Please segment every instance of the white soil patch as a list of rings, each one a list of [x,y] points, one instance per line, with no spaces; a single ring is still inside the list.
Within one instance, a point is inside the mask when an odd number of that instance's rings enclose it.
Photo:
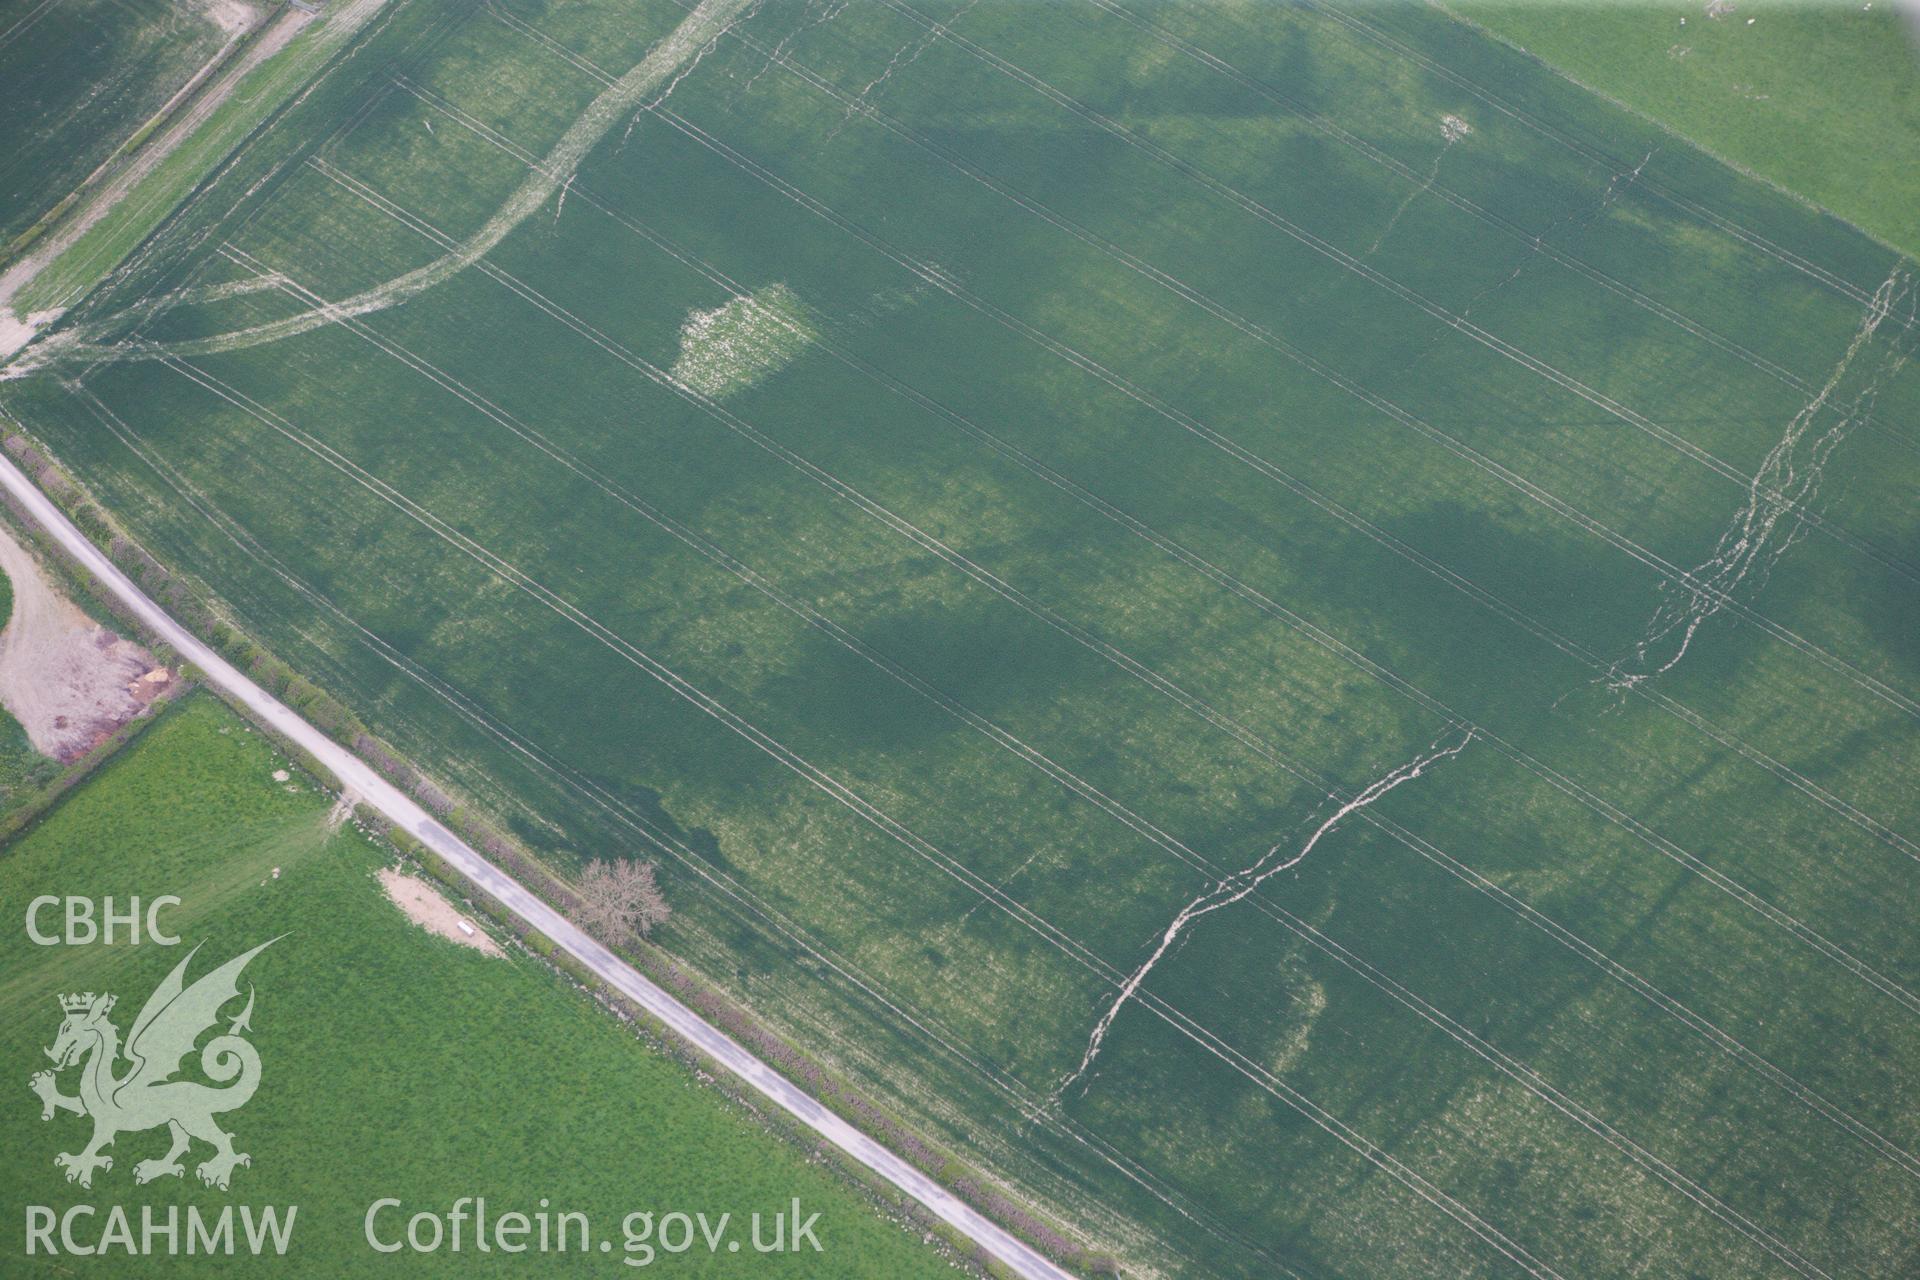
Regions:
[[[390,868],[381,868],[378,875],[387,895],[411,920],[431,933],[494,956],[501,956],[505,953],[487,934],[458,912],[436,888],[424,880]]]
[[[681,329],[679,355],[671,371],[672,376],[704,395],[719,399],[746,389],[794,361],[815,336],[796,295],[783,282],[730,300],[718,309],[691,312]]]
[[[174,682],[173,674],[155,663],[147,650],[95,623],[51,585],[39,563],[6,526],[0,524],[0,566],[12,583],[13,610],[0,636],[0,703],[21,723],[35,749],[64,763],[74,761],[119,727],[139,715]]]
[[[18,316],[8,307],[0,305],[0,359],[10,356],[27,345],[42,328],[62,313],[57,309],[39,311],[22,318]]]
[[[205,16],[230,37],[240,35],[252,29],[261,19],[263,12],[261,7],[238,0],[206,0],[197,6]]]
[[[1452,114],[1442,115],[1441,126],[1444,141],[1449,145],[1474,133],[1471,125],[1462,117]]]

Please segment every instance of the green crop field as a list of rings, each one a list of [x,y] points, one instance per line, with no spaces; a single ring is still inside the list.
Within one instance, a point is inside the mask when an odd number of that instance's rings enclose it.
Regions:
[[[45,441],[160,558],[202,576],[277,652],[552,860],[654,856],[678,913],[659,939],[807,1049],[1129,1265],[1183,1275],[1316,1277],[1909,1276],[1919,1267],[1920,801],[1912,772],[1920,703],[1919,265],[1424,6],[991,0],[396,3],[0,383],[0,406]]]
[[[407,1274],[581,1274],[579,1252],[480,1257],[471,1248],[398,1258],[376,1254],[363,1240],[363,1215],[381,1197],[444,1214],[459,1196],[485,1195],[495,1214],[543,1205],[583,1213],[596,1234],[624,1243],[621,1222],[630,1211],[731,1213],[738,1223],[799,1198],[819,1219],[820,1254],[752,1254],[754,1273],[887,1278],[952,1273],[918,1238],[882,1220],[857,1191],[694,1080],[689,1069],[645,1044],[523,952],[496,959],[426,934],[389,903],[374,875],[387,855],[353,827],[329,828],[331,798],[302,783],[275,783],[276,751],[217,701],[195,694],[0,853],[0,898],[17,921],[36,894],[182,899],[159,919],[183,945],[37,947],[17,928],[7,933],[0,1060],[19,1095],[0,1115],[9,1275],[70,1275],[107,1259],[24,1258],[21,1206],[126,1205],[138,1228],[138,1206],[297,1206],[287,1256],[248,1266],[228,1259],[223,1274],[343,1276]],[[246,1107],[220,1117],[254,1163],[234,1171],[230,1194],[202,1186],[191,1174],[135,1188],[132,1166],[165,1153],[165,1132],[122,1133],[88,1191],[64,1183],[51,1157],[85,1143],[86,1122],[61,1112],[45,1124],[24,1083],[61,1024],[55,997],[81,989],[117,993],[114,1021],[125,1032],[146,996],[197,943],[188,982],[266,938],[278,939],[244,970],[256,996],[250,1036],[261,1058],[260,1086]],[[656,1252],[655,1260],[689,1274],[735,1274],[739,1259]],[[202,1274],[208,1258],[147,1259],[140,1274]],[[389,1212],[375,1224],[383,1243],[400,1236],[405,1221]],[[599,1269],[623,1272],[618,1251]],[[40,923],[58,934],[57,910]]]
[[[167,0],[8,0],[0,6],[0,84],[5,86],[6,149],[0,153],[0,249],[25,230],[91,173],[136,129],[163,106],[222,45],[224,33],[196,7]]]

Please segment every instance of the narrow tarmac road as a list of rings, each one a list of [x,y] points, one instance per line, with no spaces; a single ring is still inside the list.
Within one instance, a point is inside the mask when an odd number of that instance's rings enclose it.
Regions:
[[[858,1130],[596,942],[438,823],[427,811],[348,750],[331,740],[245,676],[153,602],[67,519],[12,460],[0,454],[0,483],[98,582],[215,685],[246,704],[263,721],[321,761],[343,783],[394,824],[413,835],[526,923],[764,1096],[881,1177],[915,1199],[1026,1280],[1072,1280],[1069,1273],[979,1213],[898,1156]]]

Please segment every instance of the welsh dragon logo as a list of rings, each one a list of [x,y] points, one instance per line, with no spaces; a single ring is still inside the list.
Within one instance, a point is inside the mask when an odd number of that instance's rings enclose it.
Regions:
[[[248,1030],[255,998],[250,983],[246,1007],[200,1050],[200,1071],[224,1088],[174,1078],[204,1032],[216,1024],[221,1007],[238,996],[238,978],[244,967],[277,938],[243,953],[186,987],[183,977],[198,947],[187,955],[150,996],[134,1021],[123,1049],[117,1029],[108,1017],[117,997],[89,992],[59,997],[64,1017],[54,1044],[45,1051],[55,1065],[32,1076],[29,1084],[43,1102],[42,1120],[50,1120],[60,1110],[92,1118],[94,1136],[79,1153],[59,1153],[53,1160],[70,1181],[89,1188],[95,1169],[111,1170],[114,1161],[102,1152],[120,1134],[167,1126],[173,1144],[162,1158],[141,1160],[133,1166],[136,1183],[184,1173],[181,1160],[195,1138],[214,1147],[213,1154],[195,1170],[203,1183],[227,1190],[234,1167],[252,1163],[214,1119],[245,1105],[257,1089],[261,1072],[258,1052],[241,1034]],[[60,1094],[55,1073],[80,1063],[78,1096]],[[122,1056],[129,1065],[122,1073],[115,1070]]]

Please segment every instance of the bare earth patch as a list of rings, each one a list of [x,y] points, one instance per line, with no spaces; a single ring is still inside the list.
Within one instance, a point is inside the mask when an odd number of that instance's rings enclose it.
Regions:
[[[0,304],[0,358],[5,358],[27,345],[41,328],[62,314],[57,309],[34,312],[24,318],[19,317],[8,307]]]
[[[264,13],[264,7],[248,3],[244,0],[203,0],[197,6],[207,19],[211,21],[230,37],[236,37],[250,30],[259,23]]]
[[[793,361],[815,336],[798,300],[788,286],[779,282],[747,296],[737,296],[714,310],[691,312],[682,327],[680,351],[670,374],[703,395],[719,399],[750,387]]]
[[[501,956],[505,953],[490,937],[460,914],[434,886],[421,879],[390,868],[381,868],[378,874],[387,895],[411,920],[429,932],[494,956]]]
[[[21,723],[35,749],[66,764],[77,759],[125,723],[139,715],[173,683],[173,674],[156,664],[146,649],[101,627],[70,602],[47,580],[38,562],[4,525],[0,525],[0,566],[12,582],[13,611],[0,635],[0,702]]]

